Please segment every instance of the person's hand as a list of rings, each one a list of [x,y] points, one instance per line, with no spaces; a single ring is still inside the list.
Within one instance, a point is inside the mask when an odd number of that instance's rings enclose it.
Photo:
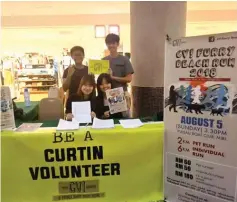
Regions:
[[[113,73],[112,69],[109,69],[109,72],[111,79],[114,79]]]
[[[95,111],[94,113],[92,110],[91,115],[91,117],[94,118],[96,117]]]
[[[73,73],[74,75],[75,69],[73,66],[69,66],[71,67],[68,67],[68,75],[66,76],[71,77],[72,77]]]
[[[108,111],[104,112],[104,116],[105,118],[109,118],[110,117],[110,113],[111,112]]]
[[[127,105],[128,111],[131,107],[131,97],[130,96],[125,94],[125,97]]]
[[[66,120],[70,120],[71,122],[72,118],[74,118],[73,114],[72,113],[68,113],[66,116]]]

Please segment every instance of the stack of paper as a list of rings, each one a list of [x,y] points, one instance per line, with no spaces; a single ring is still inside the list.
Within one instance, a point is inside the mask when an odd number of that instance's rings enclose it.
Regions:
[[[28,132],[32,132],[38,129],[43,124],[41,123],[24,123],[20,125],[16,130],[18,132],[23,132],[27,131]]]
[[[99,120],[101,119],[94,118],[92,128],[95,129],[101,129],[110,128],[114,128],[114,123],[113,119],[103,120]]]
[[[87,102],[72,102],[72,112],[74,119],[80,123],[90,123],[92,122],[91,115],[91,106],[89,101],[85,101]]]
[[[64,119],[60,119],[60,120],[56,129],[57,130],[75,130],[79,129],[79,124],[77,122],[71,121],[73,122],[62,120]]]
[[[126,120],[121,120],[119,121],[122,127],[125,128],[136,128],[140,127],[144,125],[141,121],[140,119],[130,119]]]

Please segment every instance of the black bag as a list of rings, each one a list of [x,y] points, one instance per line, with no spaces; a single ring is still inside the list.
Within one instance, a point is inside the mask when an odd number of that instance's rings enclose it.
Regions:
[[[17,98],[13,98],[12,100],[14,115],[15,119],[21,119],[23,116],[24,112],[22,108],[17,108],[16,103],[13,101]]]

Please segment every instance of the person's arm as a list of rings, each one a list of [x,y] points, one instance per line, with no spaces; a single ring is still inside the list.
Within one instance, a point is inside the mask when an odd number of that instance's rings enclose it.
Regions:
[[[127,76],[123,77],[117,77],[112,75],[112,71],[111,73],[111,77],[112,79],[121,83],[130,83],[132,80],[132,75],[134,72],[132,65],[128,58],[126,58],[125,61],[125,75]]]
[[[98,102],[97,104],[97,100],[94,96],[90,101],[91,105],[91,112],[94,113],[95,117],[98,117],[97,113],[99,112],[96,110],[98,110],[97,106]]]
[[[67,79],[68,73],[68,69],[65,69],[63,73],[63,82],[62,87],[65,93],[67,91],[69,87]]]
[[[97,118],[102,119],[106,118],[104,115],[105,110],[104,112],[104,106],[103,99],[97,97],[96,99],[95,110],[95,111]]]
[[[90,101],[91,107],[91,117],[93,118],[97,117],[96,108],[96,98],[92,98]]]
[[[69,89],[71,82],[71,77],[66,77],[68,78],[63,79],[63,86],[62,84],[63,89],[65,92]]]
[[[131,98],[128,92],[125,92],[125,97],[128,110],[130,110],[131,106]]]
[[[132,74],[129,74],[124,77],[119,77],[111,76],[112,79],[121,83],[130,83],[132,80]]]
[[[65,113],[68,114],[68,113],[72,113],[72,100],[73,102],[72,96],[69,96],[66,103],[66,109]]]
[[[64,71],[63,80],[63,84],[62,86],[64,91],[66,92],[69,88],[71,83],[71,79],[73,74],[75,70],[73,67],[69,67]]]

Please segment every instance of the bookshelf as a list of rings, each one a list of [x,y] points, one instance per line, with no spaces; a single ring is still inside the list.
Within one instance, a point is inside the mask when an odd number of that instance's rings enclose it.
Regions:
[[[23,94],[25,88],[28,88],[28,90],[30,93],[31,94],[47,94],[50,87],[56,86],[56,81],[53,75],[54,74],[53,69],[47,68],[37,68],[33,69],[27,69],[19,70],[18,75],[18,81],[20,93]]]

